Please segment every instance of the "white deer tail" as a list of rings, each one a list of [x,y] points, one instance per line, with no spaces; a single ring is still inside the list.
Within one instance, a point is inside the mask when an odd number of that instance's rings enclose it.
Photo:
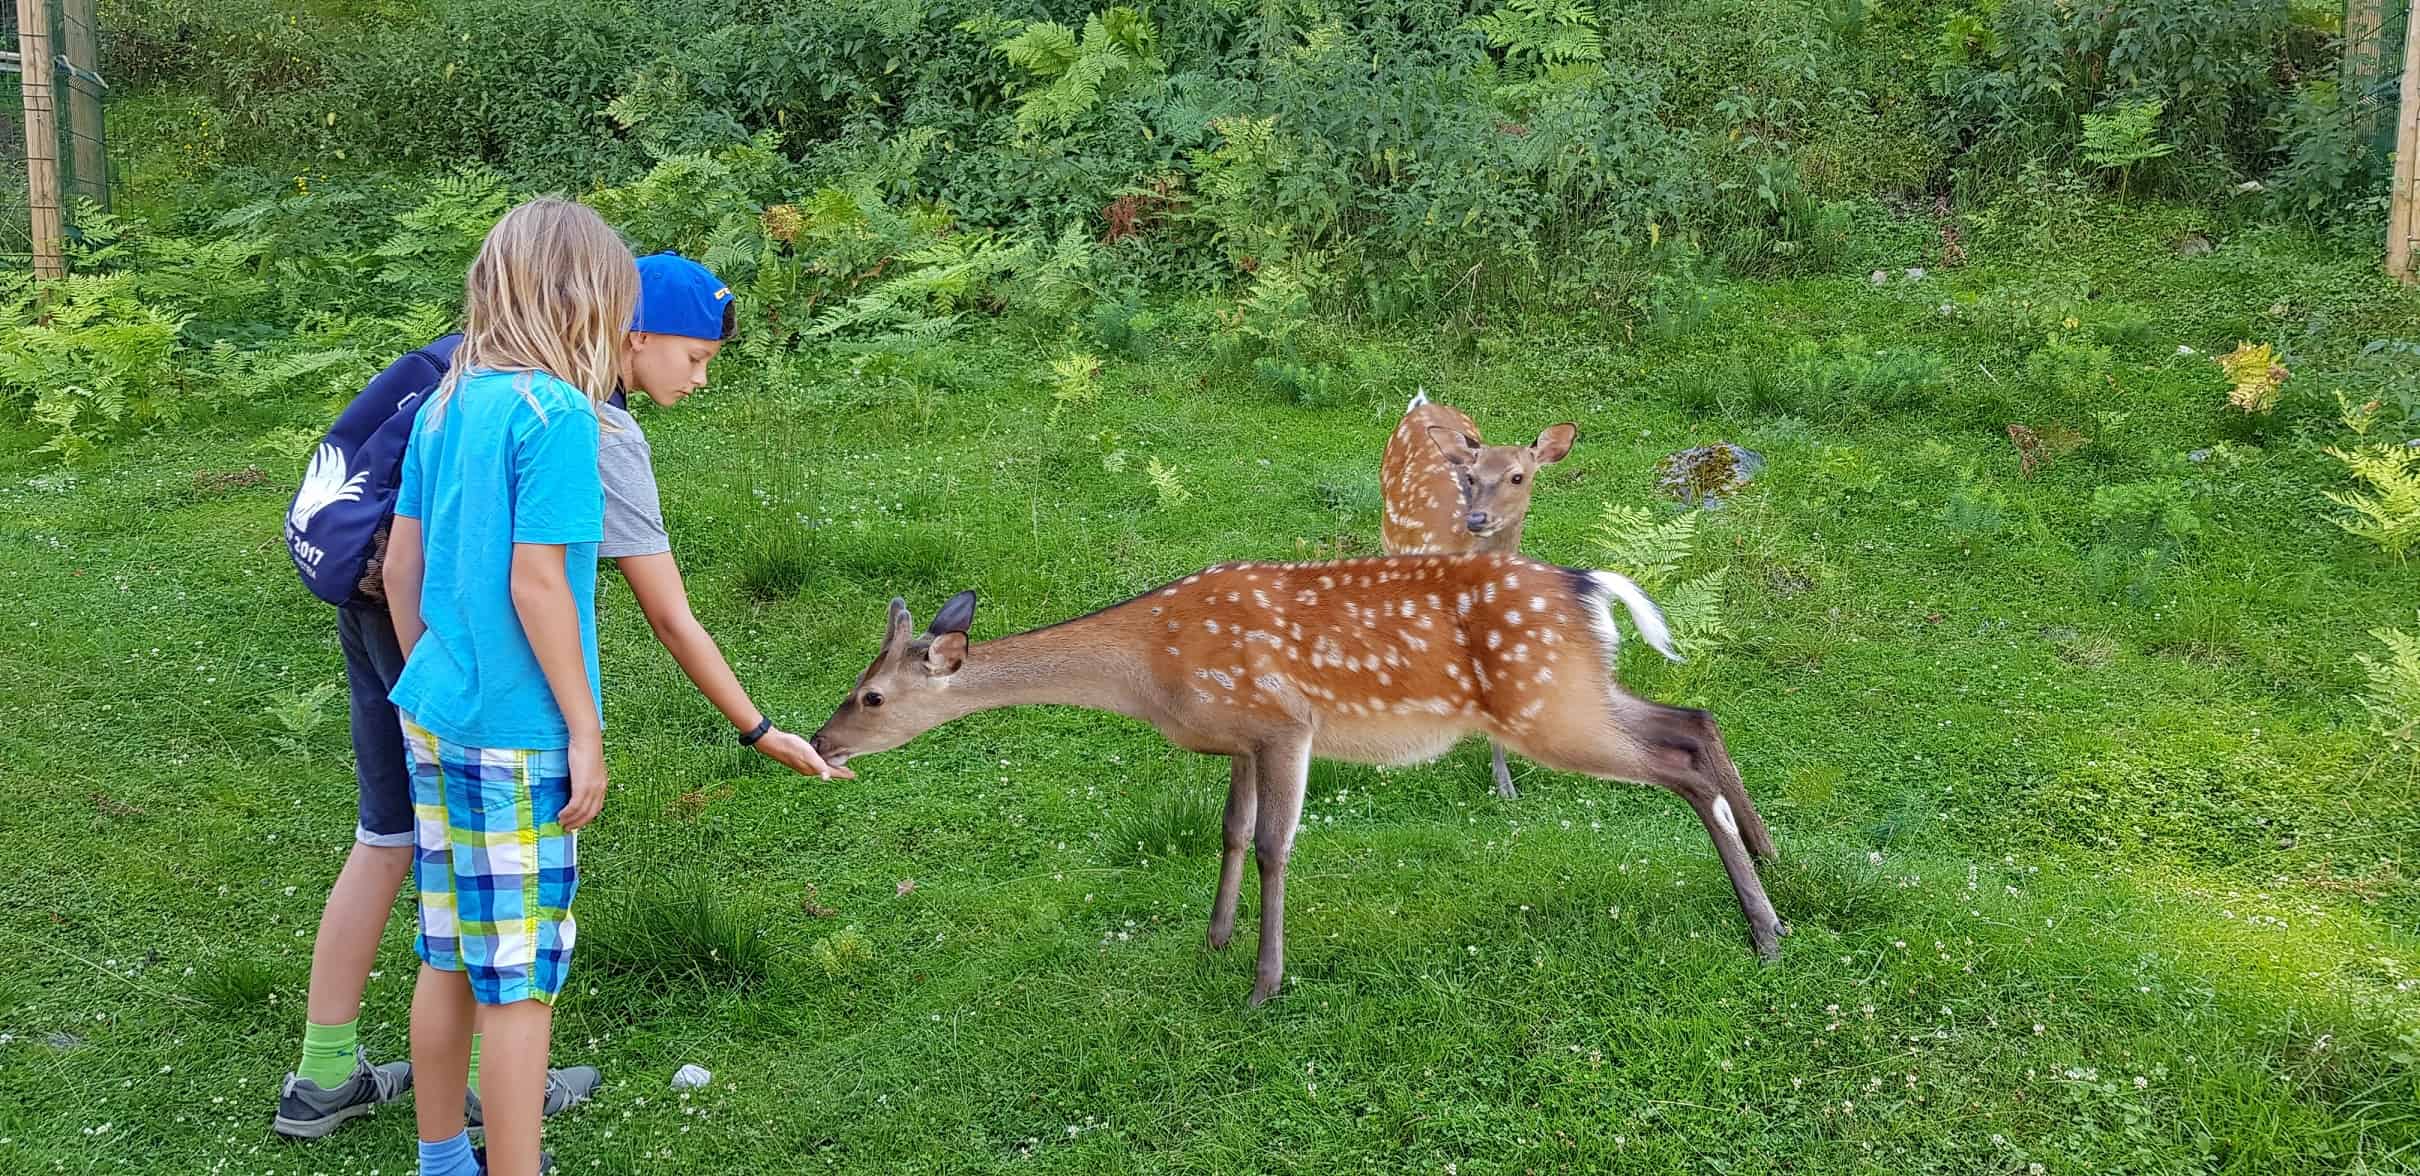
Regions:
[[[1411,412],[1430,403],[1429,399],[1426,395],[1424,387],[1418,387],[1415,395],[1408,404],[1405,411],[1407,415]]]
[[[1590,583],[1598,592],[1593,601],[1597,610],[1595,621],[1599,636],[1610,656],[1619,646],[1619,636],[1611,615],[1611,602],[1617,598],[1626,607],[1639,634],[1649,645],[1668,659],[1677,663],[1685,660],[1673,647],[1670,630],[1660,610],[1636,583],[1621,574],[1608,571],[1593,571],[1585,574]]]

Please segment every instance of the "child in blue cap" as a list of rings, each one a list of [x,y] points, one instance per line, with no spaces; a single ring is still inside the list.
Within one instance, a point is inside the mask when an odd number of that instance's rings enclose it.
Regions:
[[[390,914],[413,858],[414,816],[400,717],[388,699],[405,665],[392,620],[383,605],[349,604],[339,609],[339,635],[347,666],[359,801],[355,843],[327,902],[315,941],[302,1060],[283,1085],[273,1127],[288,1139],[318,1139],[411,1089],[410,1063],[372,1064],[356,1039],[360,1001]],[[615,560],[657,637],[691,680],[739,732],[741,742],[803,775],[849,779],[852,773],[826,766],[802,736],[778,728],[754,705],[712,639],[692,614],[662,518],[647,441],[624,404],[629,389],[666,408],[705,386],[708,365],[731,335],[735,319],[733,293],[705,267],[671,252],[638,259],[639,294],[621,358],[621,392],[600,406],[599,471],[605,496],[599,558]],[[543,1111],[550,1116],[588,1097],[601,1080],[597,1069],[583,1066],[549,1071]],[[445,368],[430,363],[431,356],[450,356],[459,336],[450,336],[398,362],[380,380],[420,379],[433,391]],[[474,1037],[467,1122],[474,1132],[482,1126],[477,1094],[478,1042]],[[413,412],[429,396],[404,397]]]

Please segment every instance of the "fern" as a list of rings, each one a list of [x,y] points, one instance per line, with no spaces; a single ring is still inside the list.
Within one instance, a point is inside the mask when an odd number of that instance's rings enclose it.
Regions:
[[[1016,124],[1023,133],[1039,130],[1065,131],[1101,101],[1163,71],[1156,54],[1157,32],[1148,17],[1134,7],[1116,6],[1088,18],[1081,36],[1063,24],[1043,20],[1023,25],[1017,33],[995,46],[1009,61],[1043,83],[1021,94]]]
[[[2248,413],[2269,413],[2277,405],[2283,383],[2291,374],[2279,361],[2271,344],[2254,345],[2244,340],[2234,351],[2214,359],[2230,382],[2229,405]]]
[[[2166,156],[2174,151],[2173,145],[2157,141],[2155,137],[2165,105],[2159,99],[2120,102],[2108,113],[2083,115],[2083,156],[2095,166],[2119,171],[2121,195],[2127,190],[2131,171],[2136,164]]]
[[[1180,505],[1190,500],[1192,496],[1190,491],[1181,480],[1178,470],[1172,466],[1164,465],[1156,456],[1147,460],[1146,474],[1158,496],[1160,506],[1164,508]]]
[[[1685,656],[1693,656],[1712,649],[1732,634],[1722,616],[1722,596],[1729,568],[1717,567],[1699,576],[1673,584],[1661,591],[1657,599],[1676,647]]]
[[[1642,507],[1608,504],[1594,532],[1606,567],[1620,572],[1647,588],[1659,586],[1687,559],[1694,546],[1698,515],[1694,512],[1680,513],[1658,523],[1651,512]]]
[[[1013,304],[1025,312],[1045,317],[1067,314],[1093,296],[1092,275],[1101,253],[1083,224],[1071,221],[1048,246],[1031,248],[1004,292]]]
[[[2351,474],[2369,487],[2369,493],[2324,491],[2330,500],[2353,511],[2353,515],[2332,520],[2343,530],[2372,542],[2400,563],[2420,540],[2420,448],[2394,445],[2373,445],[2347,451],[2331,447],[2324,451],[2346,465]]]
[[[1055,426],[1063,410],[1089,408],[1097,398],[1101,362],[1091,354],[1073,353],[1052,362],[1053,405],[1049,415],[1050,423]]]
[[[1646,508],[1608,504],[1594,530],[1603,566],[1626,575],[1652,593],[1682,655],[1692,657],[1713,649],[1732,634],[1723,617],[1722,600],[1729,569],[1720,566],[1692,578],[1680,579],[1676,574],[1696,549],[1698,513],[1685,512],[1660,521]]]
[[[1509,0],[1496,11],[1468,22],[1466,27],[1483,35],[1491,46],[1504,51],[1506,64],[1521,67],[1554,66],[1602,61],[1605,52],[1596,12],[1586,0]]]
[[[2372,730],[2403,750],[2420,750],[2420,639],[2396,629],[2377,629],[2370,633],[2387,647],[2388,656],[2380,660],[2358,653],[2354,658],[2364,668],[2367,684],[2362,702],[2371,719]]]

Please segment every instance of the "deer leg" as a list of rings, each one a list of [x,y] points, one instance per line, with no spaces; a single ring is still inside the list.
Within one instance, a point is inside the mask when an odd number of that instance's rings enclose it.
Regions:
[[[1761,817],[1745,789],[1741,777],[1729,756],[1718,728],[1709,716],[1699,740],[1707,772],[1719,787],[1732,812],[1747,850],[1755,860],[1769,862],[1777,857],[1777,850]]]
[[[1259,796],[1254,846],[1261,884],[1261,932],[1255,985],[1249,1003],[1257,1007],[1277,992],[1283,976],[1285,875],[1306,791],[1310,757],[1308,734],[1285,745],[1263,748],[1255,758]]]
[[[1725,868],[1748,924],[1751,940],[1759,957],[1770,963],[1779,957],[1779,939],[1789,931],[1779,920],[1764,891],[1727,797],[1720,791],[1689,790],[1681,793],[1705,825]]]
[[[1225,811],[1223,852],[1218,887],[1210,919],[1207,942],[1210,949],[1220,950],[1228,946],[1232,935],[1239,899],[1244,857],[1250,845],[1255,826],[1258,797],[1254,754],[1246,752],[1231,757],[1231,782]]]
[[[1503,746],[1491,740],[1492,761],[1491,766],[1497,794],[1502,798],[1513,799],[1518,797],[1518,792],[1510,776]]]
[[[1775,913],[1761,883],[1750,850],[1751,836],[1770,852],[1770,838],[1746,797],[1710,716],[1703,711],[1666,706],[1618,695],[1612,702],[1610,721],[1582,719],[1533,739],[1514,738],[1515,750],[1540,763],[1602,777],[1653,783],[1681,796],[1700,817],[1721,859],[1747,921],[1751,940],[1760,957],[1770,961],[1779,955],[1779,939],[1789,931]]]

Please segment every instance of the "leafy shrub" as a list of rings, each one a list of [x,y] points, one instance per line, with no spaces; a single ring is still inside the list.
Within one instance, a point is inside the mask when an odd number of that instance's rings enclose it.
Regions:
[[[1956,134],[1976,163],[2008,175],[2027,159],[2059,164],[2093,153],[2127,167],[2153,159],[2148,123],[2168,112],[2168,160],[2181,165],[2160,175],[2160,187],[2182,187],[2191,170],[2202,170],[2204,181],[2259,171],[2273,147],[2271,121],[2285,100],[2278,77],[2319,65],[2317,44],[2290,34],[2285,6],[2264,0],[2117,0],[2108,4],[2076,5],[2059,0],[1980,0],[1950,15],[1936,48],[1936,82]],[[2100,128],[2087,145],[2087,125]]]

